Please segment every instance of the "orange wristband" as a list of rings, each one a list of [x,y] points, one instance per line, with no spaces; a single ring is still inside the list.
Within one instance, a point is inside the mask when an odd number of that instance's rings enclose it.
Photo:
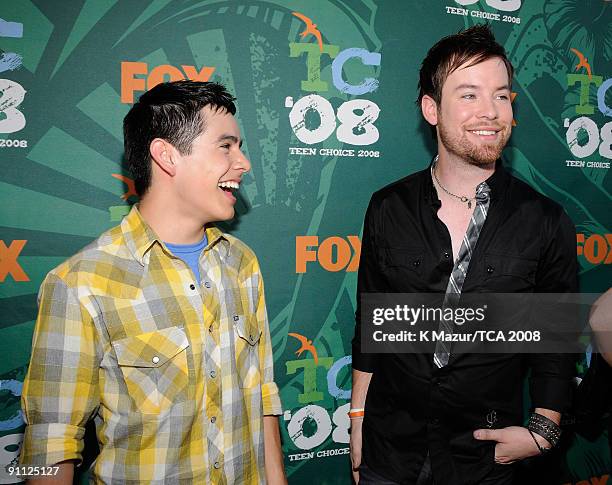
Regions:
[[[363,417],[365,413],[366,412],[362,409],[360,410],[353,410],[348,412],[348,415],[350,419],[361,417]]]

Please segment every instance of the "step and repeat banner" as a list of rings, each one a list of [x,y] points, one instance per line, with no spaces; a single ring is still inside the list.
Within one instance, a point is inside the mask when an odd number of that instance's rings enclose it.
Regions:
[[[482,21],[490,22],[516,68],[513,89],[515,125],[511,142],[502,155],[505,164],[516,176],[563,205],[575,223],[582,292],[603,292],[611,283],[612,246],[609,173],[612,154],[612,3],[604,0],[269,0],[236,1],[154,0],[13,0],[0,3],[0,465],[16,461],[24,428],[19,401],[30,352],[38,286],[46,273],[120,220],[137,200],[130,174],[122,167],[122,119],[138,96],[161,81],[184,79],[223,82],[237,97],[238,119],[253,168],[242,185],[236,220],[221,226],[254,247],[264,272],[277,378],[285,411],[280,421],[289,483],[349,484],[348,440],[351,359],[350,344],[354,326],[355,293],[363,215],[372,191],[428,165],[436,150],[432,138],[415,105],[418,68],[429,47],[441,37]],[[575,435],[567,451],[558,484],[605,484],[612,465],[605,422],[601,433],[589,440]],[[583,361],[576,370],[579,377],[587,365]]]

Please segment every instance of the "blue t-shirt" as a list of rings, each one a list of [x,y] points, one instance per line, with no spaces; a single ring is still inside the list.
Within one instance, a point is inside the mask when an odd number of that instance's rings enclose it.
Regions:
[[[192,270],[196,278],[199,286],[201,280],[199,268],[199,259],[200,255],[207,244],[207,238],[205,233],[203,238],[200,242],[193,244],[175,244],[165,243],[168,249],[177,257],[183,260]]]

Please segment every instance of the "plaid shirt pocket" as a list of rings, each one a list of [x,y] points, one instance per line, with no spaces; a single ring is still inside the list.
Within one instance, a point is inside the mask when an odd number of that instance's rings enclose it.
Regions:
[[[168,409],[178,402],[185,401],[188,394],[189,374],[187,354],[189,343],[183,327],[171,327],[164,329],[128,337],[112,343],[130,397],[135,411],[144,414],[158,414]]]
[[[235,315],[234,320],[235,352],[236,362],[239,378],[241,388],[250,388],[261,384],[261,377],[259,357],[259,346],[261,335],[261,331],[255,316]]]

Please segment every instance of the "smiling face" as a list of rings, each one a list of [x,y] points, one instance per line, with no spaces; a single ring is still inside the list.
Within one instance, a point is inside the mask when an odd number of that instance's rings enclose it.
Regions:
[[[436,113],[431,112],[428,121],[437,126],[440,153],[445,151],[449,155],[457,157],[470,164],[479,166],[493,163],[498,159],[510,136],[513,116],[508,72],[504,63],[500,58],[494,57],[472,66],[468,62],[449,75],[443,86],[440,104],[436,106]]]
[[[180,161],[177,165],[176,176],[176,195],[185,214],[195,218],[205,224],[209,222],[229,220],[234,216],[234,206],[237,200],[232,192],[238,189],[242,176],[250,170],[250,163],[241,150],[242,143],[238,126],[233,115],[224,110],[215,110],[205,106],[203,110],[205,130],[194,140],[190,155],[179,155]]]

